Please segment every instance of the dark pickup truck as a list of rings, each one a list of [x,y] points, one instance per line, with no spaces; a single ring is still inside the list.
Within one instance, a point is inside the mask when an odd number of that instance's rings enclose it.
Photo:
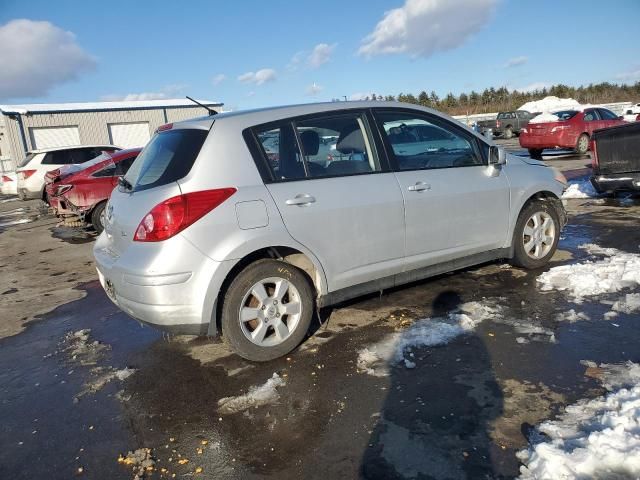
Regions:
[[[531,119],[535,117],[539,113],[532,113],[522,110],[507,112],[500,112],[495,120],[487,120],[478,122],[478,131],[484,135],[487,130],[491,128],[494,136],[501,136],[506,139],[512,138],[515,134],[519,134],[521,129],[527,125]]]
[[[592,163],[593,174],[591,178],[591,182],[598,193],[621,191],[640,191],[640,122],[635,122],[593,131],[591,139]]]

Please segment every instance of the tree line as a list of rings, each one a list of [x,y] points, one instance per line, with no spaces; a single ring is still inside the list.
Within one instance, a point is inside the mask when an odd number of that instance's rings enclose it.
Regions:
[[[469,115],[473,114],[515,110],[525,103],[531,101],[539,100],[549,96],[556,96],[560,98],[572,98],[583,104],[598,104],[630,101],[635,103],[640,101],[640,81],[632,85],[622,84],[614,84],[606,82],[585,86],[573,87],[562,84],[554,85],[550,87],[528,91],[508,90],[505,86],[497,89],[492,87],[480,92],[473,91],[456,95],[449,93],[441,98],[432,90],[429,94],[425,89],[416,95],[411,93],[400,93],[396,95],[380,95],[372,94],[364,100],[396,101],[415,104],[436,109],[452,115]]]

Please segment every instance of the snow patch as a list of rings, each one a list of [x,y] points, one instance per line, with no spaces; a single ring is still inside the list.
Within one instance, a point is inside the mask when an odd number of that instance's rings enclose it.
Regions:
[[[632,313],[636,311],[640,311],[640,293],[632,293],[627,295],[621,299],[617,301],[613,304],[612,309],[616,312],[626,313],[628,314]]]
[[[0,227],[5,227],[22,224],[31,222],[33,220],[31,219],[18,219],[20,220],[16,220],[4,222],[0,222]]]
[[[573,309],[568,310],[570,311],[560,313],[556,315],[556,321],[561,322],[568,322],[572,323],[583,320],[590,320],[589,316],[583,312],[577,312]]]
[[[603,384],[611,393],[592,400],[582,400],[566,408],[564,413],[557,420],[544,422],[538,429],[543,440],[527,450],[519,451],[517,456],[525,465],[520,468],[520,479],[590,478],[618,478],[637,477],[640,473],[640,365],[629,362],[622,365],[600,365],[603,377]]]
[[[625,288],[636,287],[640,284],[640,255],[621,251],[611,248],[602,248],[596,245],[588,244],[579,247],[594,255],[605,255],[602,259],[593,261],[589,260],[581,263],[554,267],[540,275],[537,279],[542,291],[548,291],[553,290],[566,291],[572,296],[574,301],[580,305],[585,297],[617,292]],[[631,299],[632,303],[635,297]]]
[[[581,199],[598,197],[599,195],[594,188],[589,179],[585,179],[574,182],[570,182],[567,188],[561,197],[564,199]]]
[[[415,368],[415,363],[411,360],[405,358],[405,353],[410,354],[412,349],[421,347],[442,345],[448,343],[455,338],[471,331],[482,321],[499,316],[501,308],[494,306],[484,305],[478,302],[469,302],[460,306],[458,310],[450,313],[445,317],[426,318],[417,321],[403,331],[391,334],[375,344],[360,350],[358,354],[357,364],[358,370],[362,371],[374,376],[388,376],[389,368],[403,362],[406,368]]]
[[[220,413],[229,414],[237,413],[253,407],[257,408],[261,406],[277,402],[279,398],[279,394],[276,388],[285,385],[285,380],[275,373],[265,384],[258,386],[252,386],[247,393],[239,396],[231,397],[224,397],[219,400],[218,403]]]

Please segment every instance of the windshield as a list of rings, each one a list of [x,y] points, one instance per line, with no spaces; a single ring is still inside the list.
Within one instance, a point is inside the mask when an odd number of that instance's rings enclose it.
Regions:
[[[572,110],[569,110],[565,111],[561,111],[552,113],[559,118],[561,120],[568,120],[574,117],[578,112],[579,111]]]
[[[18,168],[20,168],[25,166],[34,158],[36,154],[34,153],[28,153],[26,156],[18,166]]]
[[[163,185],[179,180],[188,174],[208,134],[207,130],[191,129],[175,129],[156,134],[139,155],[124,178],[132,186],[134,191],[139,191]]]

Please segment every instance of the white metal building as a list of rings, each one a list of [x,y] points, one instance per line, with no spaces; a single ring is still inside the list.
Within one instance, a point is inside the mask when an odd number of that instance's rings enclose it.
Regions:
[[[0,111],[5,128],[0,130],[2,155],[11,158],[14,166],[22,160],[28,151],[52,147],[91,144],[113,144],[124,148],[144,146],[158,127],[164,124],[208,114],[207,110],[186,99],[168,99],[164,100],[47,104],[15,105],[0,105]],[[198,100],[203,104],[217,111],[221,111],[222,103]]]

